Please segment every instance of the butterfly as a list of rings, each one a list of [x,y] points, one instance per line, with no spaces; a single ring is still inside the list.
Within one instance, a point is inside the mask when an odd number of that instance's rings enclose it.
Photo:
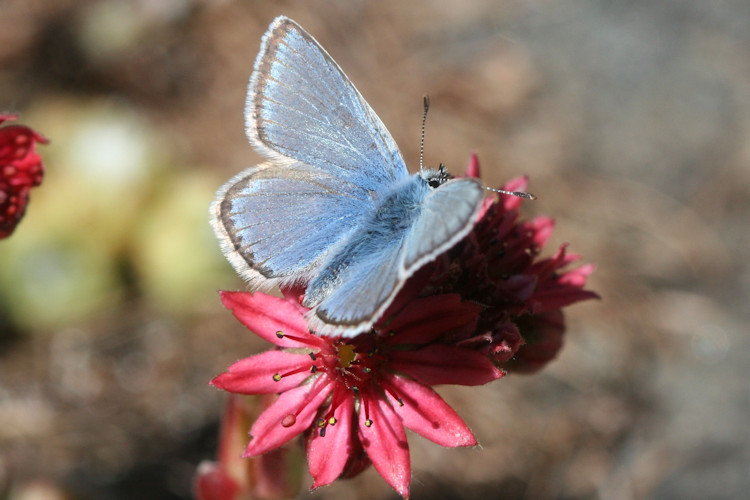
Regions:
[[[408,171],[399,149],[379,118],[326,50],[294,21],[283,16],[275,19],[264,35],[250,80],[245,108],[246,130],[250,143],[267,161],[241,172],[220,188],[210,210],[211,222],[225,256],[253,290],[268,290],[278,286],[306,285],[302,304],[310,309],[307,318],[309,328],[321,335],[352,337],[373,327],[411,275],[464,238],[472,229],[485,196],[482,182],[473,178],[450,178],[444,171],[427,169],[412,175]]]

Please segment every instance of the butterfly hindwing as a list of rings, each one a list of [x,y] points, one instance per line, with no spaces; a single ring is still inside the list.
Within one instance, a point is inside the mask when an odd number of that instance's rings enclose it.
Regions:
[[[285,166],[264,164],[244,171],[228,182],[219,192],[217,199],[212,206],[212,224],[221,242],[225,254],[238,272],[255,288],[268,288],[281,282],[298,280],[313,272],[330,248],[346,237],[353,227],[352,215],[371,209],[371,200],[365,190],[300,163],[295,163]]]
[[[304,305],[312,308],[309,324],[322,333],[334,332],[346,336],[354,335],[372,326],[392,302],[406,280],[424,264],[450,248],[471,230],[483,197],[481,182],[473,179],[454,179],[432,190],[420,175],[415,175],[392,191],[374,212],[360,220],[358,228],[351,234],[344,246],[337,249],[337,254],[319,269],[307,289]]]
[[[421,266],[435,258],[439,254],[449,249],[470,232],[484,196],[484,190],[480,180],[469,178],[458,178],[449,181],[430,191],[422,202],[420,214],[415,220],[404,242],[401,264],[401,276],[405,279]]]
[[[319,334],[334,334],[350,337],[370,328],[393,299],[403,283],[399,278],[398,267],[393,264],[398,260],[401,249],[396,241],[389,246],[355,261],[347,270],[346,279],[342,280],[317,306],[312,309],[308,317],[308,324]]]

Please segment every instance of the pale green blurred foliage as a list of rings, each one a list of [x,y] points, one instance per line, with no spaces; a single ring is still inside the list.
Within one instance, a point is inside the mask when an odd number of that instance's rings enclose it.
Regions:
[[[217,287],[232,282],[233,271],[221,255],[216,239],[208,224],[208,206],[215,193],[216,186],[220,185],[215,176],[208,176],[206,169],[190,171],[160,187],[146,218],[138,224],[133,237],[133,258],[144,293],[151,304],[176,312],[184,312],[205,300],[215,301]]]
[[[148,297],[153,308],[176,314],[192,310],[200,301],[213,299],[217,284],[231,279],[231,270],[222,257],[209,226],[207,208],[221,179],[208,173],[212,170],[179,164],[161,147],[164,141],[150,123],[124,104],[96,100],[87,102],[57,101],[40,102],[34,110],[24,116],[25,124],[45,123],[43,133],[52,139],[51,145],[40,147],[47,171],[42,186],[33,192],[27,214],[14,237],[0,243],[0,300],[13,322],[24,329],[37,330],[73,323],[128,297],[128,284]]]

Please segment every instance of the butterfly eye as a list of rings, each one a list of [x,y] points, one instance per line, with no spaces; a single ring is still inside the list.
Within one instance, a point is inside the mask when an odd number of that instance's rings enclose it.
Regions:
[[[434,170],[430,169],[425,170],[422,175],[425,180],[432,189],[437,188],[452,178],[454,178],[448,172],[444,164],[440,164],[438,170]]]

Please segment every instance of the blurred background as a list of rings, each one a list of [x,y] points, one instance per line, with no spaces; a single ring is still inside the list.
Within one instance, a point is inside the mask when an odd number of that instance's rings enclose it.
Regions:
[[[750,4],[745,0],[597,0],[285,1],[135,0],[0,0],[0,109],[21,113],[21,120],[53,141],[40,148],[48,171],[15,235],[0,243],[0,499],[190,499],[190,479],[199,460],[213,458],[224,395],[206,385],[231,362],[266,348],[221,307],[215,290],[243,288],[223,258],[207,222],[207,208],[216,189],[232,175],[260,160],[244,139],[243,108],[246,86],[264,29],[277,14],[296,19],[329,50],[389,128],[411,168],[417,167],[423,93],[431,96],[425,161],[461,174],[471,151],[477,151],[489,186],[526,173],[538,201],[524,204],[526,216],[554,215],[558,225],[547,255],[563,242],[598,267],[588,286],[604,298],[568,308],[567,344],[556,361],[534,377],[511,376],[485,387],[440,390],[476,433],[482,448],[449,450],[412,435],[413,499],[513,499],[742,498],[750,492],[750,408],[748,310],[750,223]],[[372,471],[314,493],[320,499],[394,499],[397,495]]]

